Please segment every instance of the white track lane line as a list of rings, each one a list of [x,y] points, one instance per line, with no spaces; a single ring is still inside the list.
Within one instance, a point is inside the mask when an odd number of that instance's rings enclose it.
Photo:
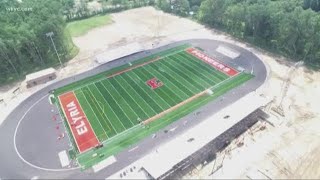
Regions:
[[[25,113],[20,119],[17,125],[15,130],[13,139],[14,143],[14,148],[18,156],[23,162],[32,167],[38,169],[45,171],[51,171],[55,172],[68,171],[78,169],[81,167],[70,168],[68,169],[53,169],[40,167],[33,164],[24,159],[19,152],[16,145],[16,137],[20,124],[25,117],[32,108],[42,100],[48,96],[48,94],[44,96],[37,101],[31,106],[29,108]]]

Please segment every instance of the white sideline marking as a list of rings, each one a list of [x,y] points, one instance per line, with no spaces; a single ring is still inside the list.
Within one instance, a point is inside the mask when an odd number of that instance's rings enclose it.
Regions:
[[[135,146],[135,147],[127,151],[130,152],[131,152],[139,148],[139,146]]]
[[[60,161],[62,167],[65,167],[69,165],[70,161],[68,156],[66,150],[59,152],[58,154]]]
[[[115,157],[113,156],[111,156],[106,159],[102,161],[97,164],[92,166],[94,173],[95,173],[101,170],[117,161]]]
[[[39,176],[34,176],[30,179],[32,180],[36,180],[39,179]],[[1,180],[1,177],[0,179]]]

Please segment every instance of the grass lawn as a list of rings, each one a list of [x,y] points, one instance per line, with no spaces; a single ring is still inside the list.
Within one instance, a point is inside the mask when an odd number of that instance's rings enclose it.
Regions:
[[[105,15],[101,16],[96,16],[86,19],[75,21],[71,22],[67,24],[67,29],[70,33],[72,37],[77,37],[85,34],[90,30],[94,28],[95,28],[110,24],[112,23],[112,19],[110,15]]]

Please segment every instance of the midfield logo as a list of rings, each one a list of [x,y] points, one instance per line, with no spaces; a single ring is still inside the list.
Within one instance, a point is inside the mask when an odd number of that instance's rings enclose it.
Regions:
[[[163,84],[161,81],[156,78],[153,78],[149,80],[145,83],[148,85],[153,89],[155,89],[162,86]]]

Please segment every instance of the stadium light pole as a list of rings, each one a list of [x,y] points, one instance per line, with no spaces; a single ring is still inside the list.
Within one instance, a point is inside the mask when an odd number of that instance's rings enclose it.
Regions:
[[[61,61],[60,57],[58,53],[55,45],[52,37],[54,34],[53,32],[49,32],[45,34],[47,35],[45,36],[50,37],[51,41],[57,56],[61,66],[62,69],[63,65]]]

